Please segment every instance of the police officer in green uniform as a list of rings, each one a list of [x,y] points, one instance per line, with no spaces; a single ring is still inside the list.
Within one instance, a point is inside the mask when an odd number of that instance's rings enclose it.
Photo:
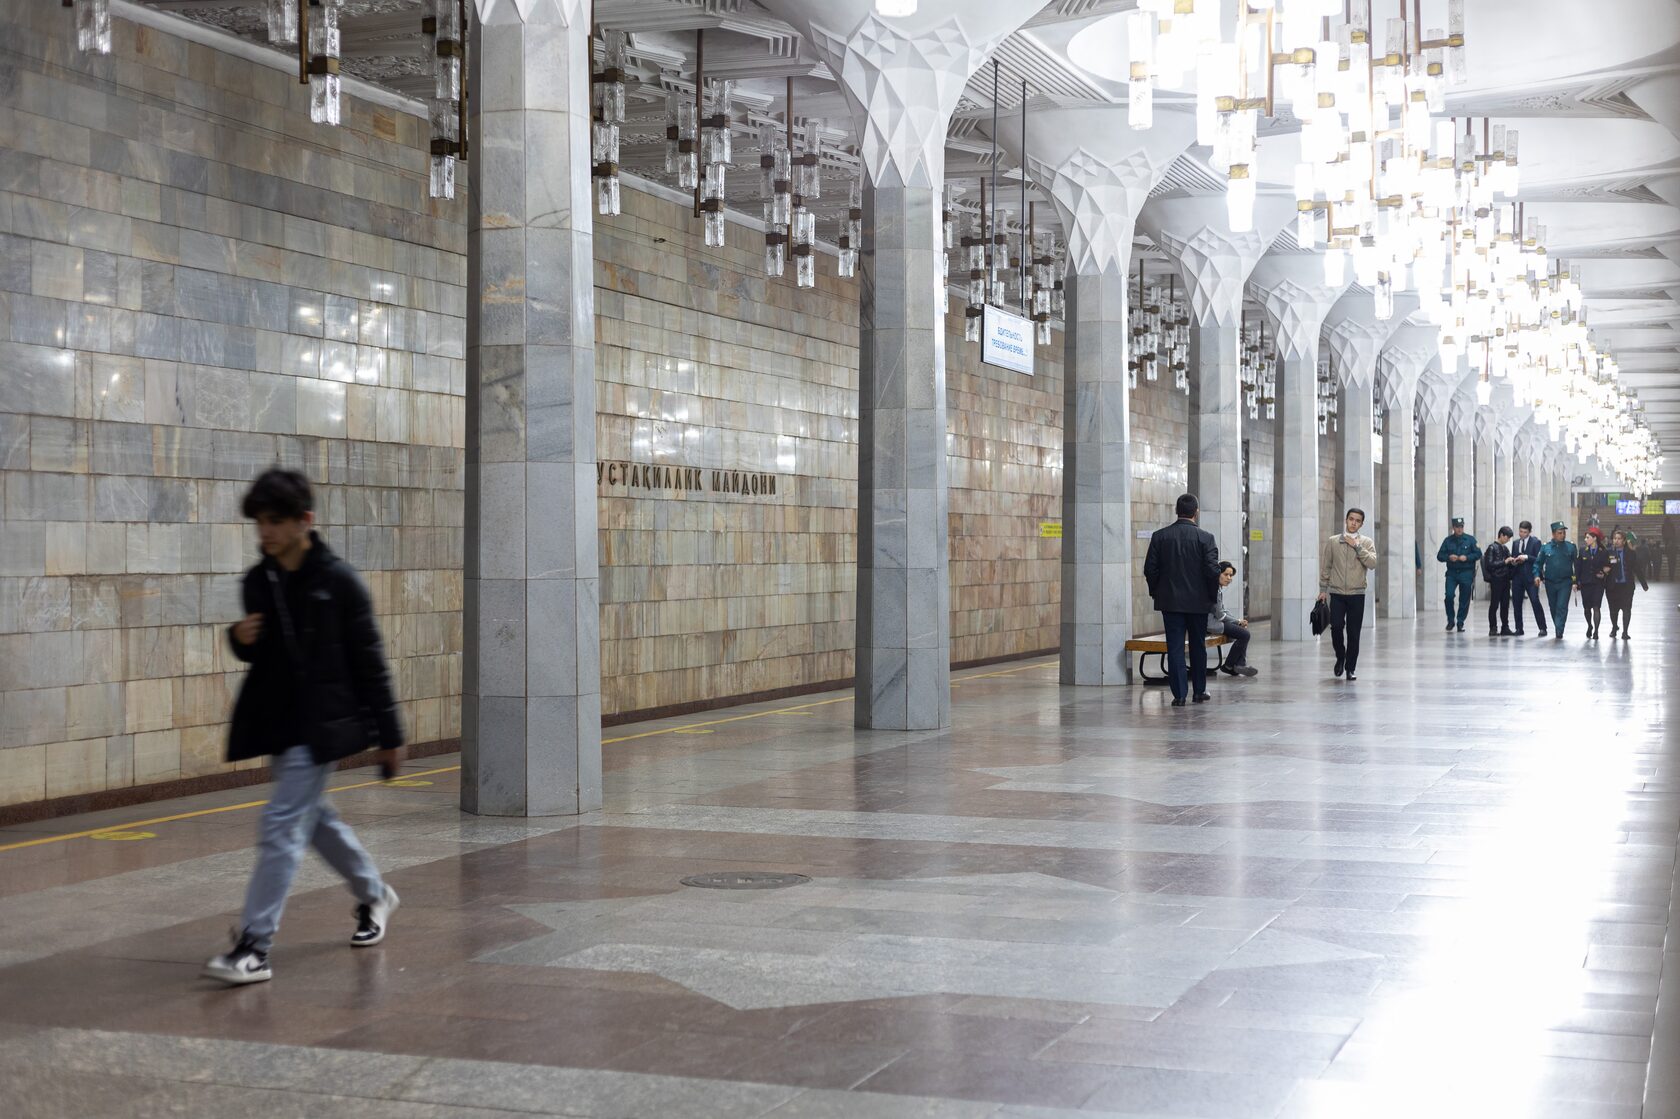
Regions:
[[[1536,562],[1535,586],[1544,586],[1548,599],[1556,640],[1563,639],[1571,592],[1575,579],[1575,568],[1578,555],[1576,545],[1567,539],[1567,525],[1560,520],[1551,523],[1552,539],[1542,547]]]
[[[1451,533],[1442,541],[1436,559],[1446,564],[1445,605],[1447,619],[1446,630],[1463,632],[1466,618],[1469,612],[1475,575],[1482,553],[1474,537],[1464,532],[1464,517],[1455,515],[1451,520]],[[1459,597],[1456,612],[1454,603],[1455,591]]]

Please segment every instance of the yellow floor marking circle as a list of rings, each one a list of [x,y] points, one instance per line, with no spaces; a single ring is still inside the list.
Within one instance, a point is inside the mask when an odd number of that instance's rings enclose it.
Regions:
[[[426,780],[420,780],[408,778],[399,778],[384,782],[385,785],[400,787],[420,787],[431,786],[433,782]]]
[[[119,841],[132,841],[156,838],[156,833],[147,831],[114,830],[92,833],[87,837],[96,840]]]

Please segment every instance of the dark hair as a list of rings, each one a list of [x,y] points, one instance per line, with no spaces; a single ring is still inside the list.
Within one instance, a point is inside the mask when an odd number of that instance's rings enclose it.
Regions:
[[[1344,514],[1344,522],[1346,517],[1357,513],[1361,518],[1362,523],[1367,519],[1365,511],[1357,507],[1349,507]]]
[[[1196,515],[1199,510],[1199,502],[1195,495],[1186,493],[1177,498],[1175,506],[1176,515],[1181,518],[1187,518]]]
[[[1513,537],[1515,534],[1509,526],[1502,526],[1498,531],[1497,535],[1500,537]]]
[[[245,518],[255,519],[265,513],[284,519],[298,519],[313,510],[313,499],[309,481],[301,472],[273,467],[258,476],[244,497],[241,506],[241,513]]]
[[[1528,520],[1523,520],[1519,522],[1519,528],[1532,530],[1532,523]]]
[[[1229,561],[1220,561],[1218,571],[1222,574],[1228,570],[1234,573],[1236,569],[1234,564]]]

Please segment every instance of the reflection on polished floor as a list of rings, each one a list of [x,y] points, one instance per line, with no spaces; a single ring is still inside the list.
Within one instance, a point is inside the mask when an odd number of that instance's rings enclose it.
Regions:
[[[346,772],[335,795],[405,899],[385,946],[350,951],[350,899],[318,863],[308,868],[286,916],[270,985],[223,991],[196,977],[237,909],[256,819],[250,790],[0,831],[0,1115],[58,1117],[176,1114],[641,1117],[846,1116],[1562,1117],[1648,1119],[1680,1115],[1680,953],[1672,936],[1680,813],[1680,654],[1672,640],[1675,585],[1639,597],[1640,633],[1629,643],[1443,636],[1433,620],[1376,623],[1357,685],[1330,679],[1327,648],[1256,643],[1257,680],[1217,679],[1213,703],[1175,711],[1160,688],[1064,689],[1045,660],[958,672],[951,732],[906,734],[854,730],[848,694],[750,707],[611,731],[605,812],[580,819],[494,820],[457,813],[454,758],[413,762],[397,787]],[[796,871],[814,880],[781,891],[700,891],[679,880],[717,869]]]

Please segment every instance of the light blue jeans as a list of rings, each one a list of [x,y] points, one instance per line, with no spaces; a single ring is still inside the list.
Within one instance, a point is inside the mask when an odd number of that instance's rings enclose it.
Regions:
[[[290,888],[306,844],[311,846],[347,881],[358,901],[369,905],[381,899],[385,888],[381,876],[350,827],[345,824],[325,798],[325,786],[335,766],[316,764],[308,746],[293,746],[273,760],[273,791],[261,819],[257,862],[249,884],[242,917],[242,928],[261,952],[270,950]]]

